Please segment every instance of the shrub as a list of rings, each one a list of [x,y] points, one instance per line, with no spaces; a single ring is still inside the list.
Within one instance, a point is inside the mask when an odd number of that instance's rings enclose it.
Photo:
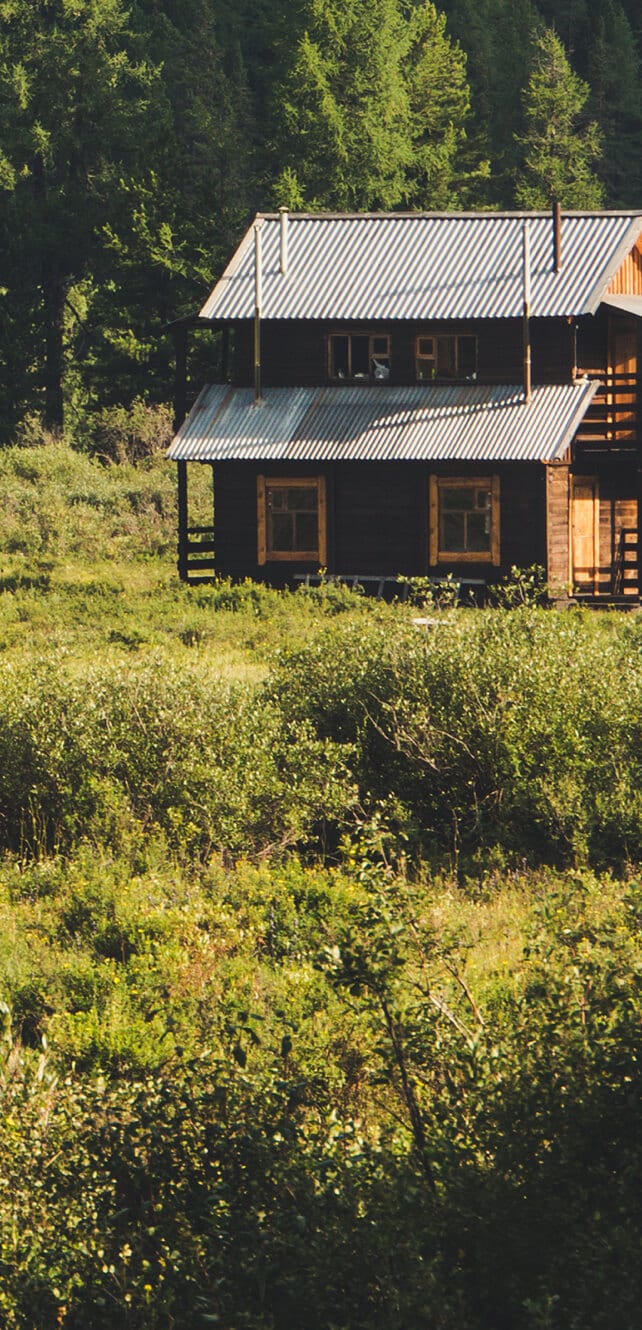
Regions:
[[[129,407],[115,406],[101,408],[89,418],[87,440],[89,451],[102,460],[117,463],[129,462],[134,463],[159,452],[164,452],[171,441],[173,432],[171,411],[167,406],[147,402],[142,398],[136,398]]]

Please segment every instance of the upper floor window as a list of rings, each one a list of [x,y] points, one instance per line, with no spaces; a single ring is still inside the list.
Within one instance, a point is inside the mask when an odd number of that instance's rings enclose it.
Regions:
[[[477,373],[477,337],[466,334],[439,334],[437,335],[422,335],[416,338],[415,357],[416,376],[418,381],[451,380],[475,380]]]
[[[349,333],[332,334],[329,338],[329,375],[332,380],[351,382],[387,382],[390,377],[390,336],[386,334],[360,333]]]

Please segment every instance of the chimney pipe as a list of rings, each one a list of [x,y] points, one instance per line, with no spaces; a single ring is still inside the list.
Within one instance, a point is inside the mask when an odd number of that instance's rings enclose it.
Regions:
[[[255,290],[254,339],[254,404],[259,406],[262,402],[261,387],[261,316],[262,294],[262,252],[261,237],[262,219],[257,219],[254,224]]]
[[[530,278],[530,237],[529,222],[524,220],[522,233],[523,245],[523,359],[524,393],[525,403],[530,402],[532,373],[530,331],[530,305],[531,301]]]
[[[284,206],[279,207],[280,219],[280,271],[283,276],[287,275],[288,257],[288,208]]]
[[[558,200],[553,203],[553,236],[554,258],[554,273],[560,273],[562,262],[561,235],[561,227],[562,223],[561,214],[561,206]]]

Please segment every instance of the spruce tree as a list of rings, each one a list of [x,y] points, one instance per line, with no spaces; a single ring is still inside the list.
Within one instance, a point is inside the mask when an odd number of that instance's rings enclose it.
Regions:
[[[600,0],[594,15],[594,29],[589,60],[590,104],[604,137],[604,154],[599,168],[609,203],[616,207],[639,206],[642,187],[642,84],[640,72],[640,61],[631,24],[618,0]]]
[[[603,188],[593,168],[600,159],[602,147],[600,134],[595,122],[586,123],[585,112],[590,88],[571,68],[561,41],[550,27],[535,36],[533,65],[523,98],[525,131],[515,139],[522,158],[514,189],[517,206],[528,209],[548,208],[555,200],[570,209],[592,209],[600,207],[603,201]]]
[[[3,282],[9,307],[15,310],[21,297],[26,311],[20,330],[28,362],[33,368],[27,404],[39,407],[41,394],[45,424],[61,430],[64,419],[64,384],[72,287],[90,276],[95,263],[98,233],[110,216],[122,185],[138,164],[146,136],[143,126],[149,112],[157,75],[137,46],[129,15],[120,0],[45,0],[40,4],[0,0],[0,87],[3,191],[0,200],[0,229],[5,241]]]
[[[409,52],[402,66],[410,105],[412,154],[405,187],[405,200],[413,207],[443,209],[477,201],[487,174],[486,165],[478,160],[477,143],[469,143],[467,135],[471,122],[470,92],[467,80],[466,58],[460,46],[447,36],[445,17],[429,1],[416,6],[409,14]]]
[[[347,209],[393,208],[400,203],[411,158],[410,105],[400,66],[409,48],[408,26],[401,18],[395,0],[304,0],[303,13],[305,28],[293,51],[287,76],[276,89],[274,103],[276,172],[275,201],[296,207]]]

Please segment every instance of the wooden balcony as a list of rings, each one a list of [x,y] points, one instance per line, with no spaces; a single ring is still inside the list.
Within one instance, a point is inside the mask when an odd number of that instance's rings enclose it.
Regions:
[[[635,449],[638,443],[638,419],[637,374],[613,373],[603,374],[593,371],[578,371],[589,378],[598,379],[601,385],[576,435],[576,442],[581,444],[584,451],[594,450],[605,451],[629,451]]]

